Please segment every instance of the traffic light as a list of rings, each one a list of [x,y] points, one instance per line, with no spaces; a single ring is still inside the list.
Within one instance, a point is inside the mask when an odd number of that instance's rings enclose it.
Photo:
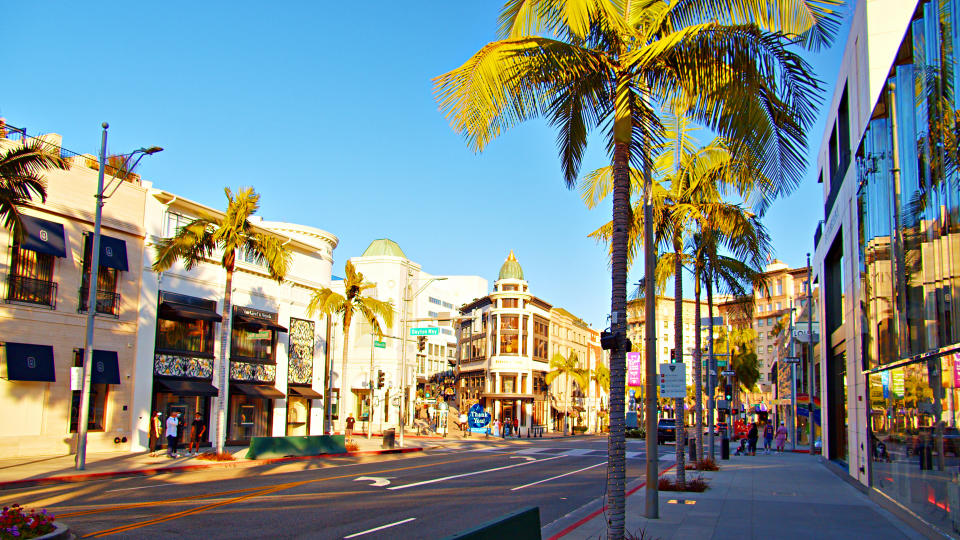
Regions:
[[[418,338],[417,345],[419,353],[424,351],[426,347],[426,343],[427,339],[426,336],[419,336]]]
[[[676,349],[674,349],[676,348],[670,349],[670,363],[676,363],[677,359],[676,358]]]
[[[727,385],[725,386],[724,391],[724,399],[728,401],[732,401],[732,385]]]
[[[377,381],[377,389],[381,389],[384,388],[385,384],[385,375],[384,371],[380,370],[378,370]]]

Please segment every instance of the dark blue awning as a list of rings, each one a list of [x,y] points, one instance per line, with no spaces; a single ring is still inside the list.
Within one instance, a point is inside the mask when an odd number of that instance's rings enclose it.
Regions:
[[[91,382],[105,384],[120,384],[120,380],[118,354],[116,351],[105,351],[93,349],[93,363],[91,371]]]
[[[49,221],[35,217],[24,215],[20,215],[24,228],[24,237],[20,244],[20,248],[66,258],[66,248],[64,228],[63,224]]]
[[[100,257],[99,264],[104,267],[113,268],[119,271],[129,271],[127,258],[126,245],[124,240],[115,238],[101,234],[100,243]],[[85,247],[86,253],[92,253],[93,236],[90,232],[85,235]]]
[[[7,380],[55,382],[53,346],[6,342]]]

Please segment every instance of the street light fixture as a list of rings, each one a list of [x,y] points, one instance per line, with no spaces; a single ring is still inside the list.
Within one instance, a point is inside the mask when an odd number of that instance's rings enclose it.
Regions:
[[[105,198],[104,193],[104,180],[106,164],[106,148],[108,123],[104,122],[99,160],[98,183],[96,198],[95,218],[90,271],[88,285],[86,331],[84,346],[83,371],[79,409],[77,450],[75,464],[77,470],[84,470],[89,416],[89,408],[94,340],[94,322],[96,311],[100,253],[102,210]],[[127,171],[134,169],[142,157],[160,152],[163,148],[156,146],[141,148],[127,155],[122,166],[112,175],[111,184],[116,178],[117,171]],[[132,167],[126,167],[134,156],[138,156]],[[119,188],[119,183],[113,191]]]
[[[403,304],[401,310],[401,330],[400,334],[401,346],[401,406],[399,419],[400,423],[399,444],[401,448],[404,446],[404,433],[406,425],[405,416],[408,396],[406,378],[407,367],[406,358],[407,331],[406,327],[407,319],[406,321],[407,301],[411,302],[433,282],[449,279],[445,277],[435,277],[430,279],[419,288],[415,294],[408,298],[407,297],[409,286],[408,282],[404,283],[403,294]]]

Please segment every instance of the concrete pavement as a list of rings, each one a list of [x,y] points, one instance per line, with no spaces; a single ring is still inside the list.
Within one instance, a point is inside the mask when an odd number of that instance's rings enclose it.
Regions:
[[[666,540],[707,539],[842,539],[860,538],[881,539],[921,539],[925,537],[869,499],[866,495],[834,474],[817,458],[802,454],[761,455],[755,456],[732,456],[730,461],[720,461],[721,471],[701,473],[710,484],[710,489],[702,493],[660,492],[660,519],[644,519],[645,491],[638,482],[631,486],[637,490],[627,498],[626,531],[642,538]],[[543,538],[551,540],[597,538],[606,537],[606,522],[601,499],[543,528]],[[700,473],[687,470],[688,476]],[[671,478],[675,472],[671,471],[665,474]]]

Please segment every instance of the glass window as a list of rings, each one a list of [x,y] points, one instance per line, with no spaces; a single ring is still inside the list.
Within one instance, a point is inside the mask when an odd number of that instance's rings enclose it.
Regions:
[[[157,323],[156,349],[159,351],[181,353],[191,353],[212,356],[214,350],[213,323],[209,321],[158,318]]]
[[[500,300],[503,308],[515,308],[519,307],[519,300],[515,298],[505,298]]]
[[[109,268],[101,265],[98,272],[96,308],[97,313],[118,314],[119,305],[119,298],[116,294],[119,271],[113,268]],[[89,282],[92,264],[92,254],[88,247],[92,247],[92,242],[88,243],[84,242],[84,247],[82,273],[82,281],[79,300],[82,312],[86,310],[89,292]]]
[[[13,301],[55,306],[56,294],[56,285],[53,281],[54,259],[53,255],[22,249],[18,244],[14,244],[12,251],[11,270],[8,284],[7,299]]]
[[[429,297],[429,302],[438,305],[442,305],[442,301],[439,299],[433,297]]]
[[[108,390],[108,384],[95,383],[90,386],[90,398],[88,410],[88,431],[105,431],[105,420],[106,405]],[[79,421],[81,391],[72,391],[70,419],[70,433],[76,433]],[[82,351],[74,350],[74,367],[83,367],[83,362]]]
[[[520,317],[517,315],[500,315],[501,324],[500,335],[500,349],[499,353],[502,355],[520,355],[519,340],[519,325]]]
[[[260,330],[252,330],[235,326],[232,331],[231,342],[231,358],[270,363],[275,362],[275,335],[274,331],[266,329]]]

